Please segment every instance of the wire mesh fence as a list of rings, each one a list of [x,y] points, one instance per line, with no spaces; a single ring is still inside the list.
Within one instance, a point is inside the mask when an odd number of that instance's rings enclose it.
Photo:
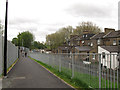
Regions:
[[[89,87],[94,88],[119,88],[120,82],[119,83],[120,74],[118,73],[119,67],[119,63],[118,54],[91,54],[81,53],[67,54],[69,53],[61,54],[56,54],[50,53],[52,54],[39,53],[32,52],[28,54],[31,56],[29,57],[31,57],[42,62],[47,64],[58,70],[60,71],[58,72],[64,72],[64,73],[72,78],[74,78],[83,82],[87,84]]]

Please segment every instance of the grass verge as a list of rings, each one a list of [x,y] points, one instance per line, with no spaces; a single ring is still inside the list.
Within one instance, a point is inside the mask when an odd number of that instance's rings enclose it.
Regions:
[[[72,78],[71,80],[71,75],[68,74],[64,72],[63,71],[59,72],[60,71],[54,68],[49,65],[46,64],[42,62],[37,60],[30,57],[29,58],[35,61],[46,68],[60,78],[75,88],[78,89],[86,90],[87,89],[85,88],[90,89],[88,85],[80,80],[79,80],[75,78]]]
[[[28,58],[30,58],[46,68],[57,76],[62,79],[69,84],[75,88],[80,89],[86,89],[87,88],[88,89],[99,88],[99,77],[95,76],[92,76],[87,74],[83,74],[79,72],[74,71],[76,72],[74,72],[75,76],[75,77],[71,79],[71,77],[72,71],[69,69],[63,67],[61,68],[61,72],[59,72],[57,65],[55,69],[55,67],[51,67],[51,66],[46,64],[42,62],[37,60],[30,57]],[[110,87],[111,83],[109,80],[109,87],[107,86],[108,84],[108,80],[101,79],[102,84],[102,88],[105,88],[105,82],[106,84],[106,88],[112,88]],[[112,87],[114,87],[114,83],[112,81]],[[117,83],[115,83],[115,89],[117,87]],[[89,86],[92,86],[92,88],[89,88]],[[119,87],[120,89],[120,84]]]

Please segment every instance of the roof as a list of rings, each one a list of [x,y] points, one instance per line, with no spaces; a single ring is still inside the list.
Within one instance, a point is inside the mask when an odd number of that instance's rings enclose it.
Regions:
[[[95,35],[91,37],[91,39],[95,39],[104,38],[102,37],[106,34],[104,33],[97,33],[99,34],[95,34]]]
[[[59,49],[64,50],[69,50],[71,48],[69,47],[58,47]]]
[[[71,41],[76,39],[81,36],[74,36],[76,37],[72,37],[69,41]]]
[[[114,38],[119,37],[119,33],[120,31],[114,31],[110,32],[103,37],[104,38]]]
[[[110,52],[118,52],[118,46],[99,46],[102,48]]]
[[[92,48],[89,46],[78,46],[74,48],[78,49],[76,50],[83,51],[90,51]]]

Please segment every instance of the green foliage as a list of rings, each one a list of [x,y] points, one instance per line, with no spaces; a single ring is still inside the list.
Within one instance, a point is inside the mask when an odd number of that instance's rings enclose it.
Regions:
[[[24,31],[26,32],[19,33],[17,36],[17,38],[13,38],[12,40],[13,41],[11,42],[17,46],[23,46],[31,49],[32,45],[32,43],[34,40],[34,35],[30,32],[28,31]]]
[[[18,45],[18,38],[13,38],[12,41],[12,43],[16,45],[17,47]]]
[[[96,34],[101,32],[101,29],[97,26],[95,26],[97,25],[92,23],[92,22],[84,22],[80,23],[77,27],[76,25],[76,28],[73,33],[74,34],[80,35],[84,32],[82,31],[88,31],[90,33]]]
[[[72,30],[73,30],[72,26],[67,26],[69,27],[64,27],[62,28],[58,31],[52,34],[46,36],[46,44],[50,46],[50,49],[54,49],[61,45],[62,44],[70,38],[70,34],[72,34]]]
[[[42,43],[35,41],[34,40],[33,47],[35,49],[43,49],[47,47]]]
[[[34,38],[33,34],[28,31],[24,32],[22,32],[20,37],[21,37],[20,41],[21,39],[21,44],[25,47],[30,48],[32,45],[32,41],[33,43]]]
[[[84,33],[82,32],[87,30],[90,34],[91,33],[95,34],[101,32],[101,29],[97,26],[91,22],[83,22],[81,23],[77,26],[76,27],[74,30],[72,26],[64,27],[60,29],[58,29],[60,30],[52,34],[47,35],[46,38],[46,44],[50,46],[50,49],[55,49],[56,48],[65,42],[66,42],[70,39],[70,35],[72,34],[76,35],[80,35]]]

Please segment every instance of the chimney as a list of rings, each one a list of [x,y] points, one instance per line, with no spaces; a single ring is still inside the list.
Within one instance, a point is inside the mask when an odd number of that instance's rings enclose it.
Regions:
[[[106,34],[112,31],[115,31],[115,29],[109,28],[105,28],[104,30],[105,34]]]

